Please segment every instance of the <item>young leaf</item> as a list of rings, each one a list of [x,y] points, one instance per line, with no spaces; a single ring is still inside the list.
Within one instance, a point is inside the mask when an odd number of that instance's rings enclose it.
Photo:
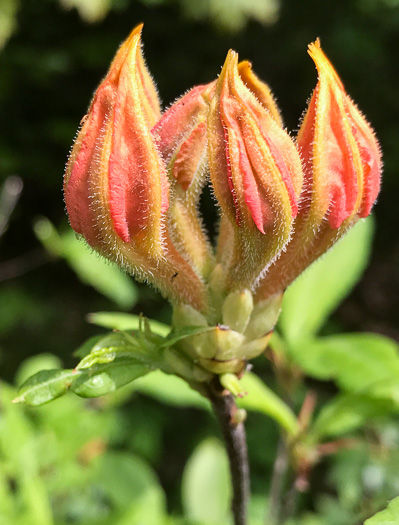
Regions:
[[[214,327],[186,327],[186,328],[175,331],[169,334],[159,348],[163,348],[171,346],[182,340],[194,335],[201,334],[209,331],[214,330]]]
[[[32,376],[20,387],[18,397],[12,402],[23,402],[30,406],[38,406],[49,402],[65,394],[75,378],[81,374],[72,370],[44,370]]]
[[[198,446],[189,460],[184,471],[182,481],[182,501],[186,517],[194,522],[205,523],[209,525],[223,525],[228,522],[230,498],[230,482],[228,462],[225,450],[222,444],[217,439],[207,439]]]
[[[87,369],[83,369],[76,381],[73,382],[70,387],[73,392],[81,397],[95,398],[114,391],[117,389],[146,374],[150,371],[149,367],[125,356],[120,358],[114,358],[113,362],[95,365]]]
[[[301,276],[297,280],[285,293],[279,324],[280,329],[289,342],[293,344],[302,339],[308,338],[316,333],[324,323],[327,318],[350,291],[360,278],[368,262],[371,245],[373,229],[373,222],[371,216],[352,228],[343,239]]]
[[[398,497],[390,501],[387,508],[379,512],[375,515],[364,522],[364,525],[397,525],[399,522],[399,497]]]

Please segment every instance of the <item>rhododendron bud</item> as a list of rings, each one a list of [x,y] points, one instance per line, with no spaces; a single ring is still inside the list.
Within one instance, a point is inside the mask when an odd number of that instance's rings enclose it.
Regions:
[[[319,75],[318,83],[314,91],[297,138],[298,147],[302,156],[305,176],[303,193],[298,214],[294,226],[294,235],[285,252],[271,268],[260,285],[258,296],[263,298],[284,290],[303,270],[328,249],[359,219],[368,215],[378,194],[380,185],[381,159],[379,147],[373,131],[345,91],[342,83],[333,67],[321,49],[319,41],[309,46],[309,53],[316,65]]]
[[[278,255],[290,238],[292,222],[297,213],[299,196],[302,184],[302,169],[299,155],[292,140],[244,83],[238,72],[237,63],[237,54],[230,50],[216,86],[215,94],[211,102],[208,125],[209,164],[212,183],[223,214],[229,219],[234,235],[233,256],[231,260],[231,281],[239,288],[252,287],[258,277]],[[220,235],[226,235],[224,228]]]
[[[171,187],[171,199],[169,212],[170,220],[169,224],[171,237],[175,243],[201,275],[205,276],[209,273],[214,259],[211,246],[197,211],[200,193],[207,180],[207,128],[206,124],[209,106],[209,101],[214,91],[214,82],[207,85],[195,87],[174,103],[164,114],[152,131],[159,151],[163,158],[166,165]]]
[[[155,87],[142,57],[140,45],[141,26],[137,26],[119,49],[107,75],[97,90],[72,150],[65,174],[65,201],[71,225],[97,251],[120,264],[140,279],[147,279],[173,300],[186,301],[200,308],[204,308],[204,286],[195,271],[178,251],[171,240],[167,228],[167,213],[169,202],[169,185],[164,162],[159,153],[151,130],[161,114]]]
[[[140,36],[141,26],[138,26],[119,50],[106,77],[97,90],[71,154],[65,177],[65,200],[72,227],[84,236],[92,246],[102,248],[110,235],[115,235],[123,242],[137,241],[149,250],[160,251],[161,245],[162,216],[168,207],[167,181],[163,166],[160,161],[148,127],[159,118],[160,112],[156,99],[155,88],[151,85],[149,75],[144,65],[140,49]]]

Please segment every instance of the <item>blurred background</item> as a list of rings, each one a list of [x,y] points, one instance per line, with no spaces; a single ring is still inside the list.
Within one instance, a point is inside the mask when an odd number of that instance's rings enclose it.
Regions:
[[[66,220],[61,186],[65,162],[80,121],[119,44],[139,21],[145,23],[143,36],[145,56],[165,107],[194,84],[209,82],[218,75],[229,47],[237,50],[241,58],[250,59],[257,74],[270,85],[282,111],[288,129],[295,131],[316,81],[316,71],[306,52],[308,44],[318,37],[344,82],[345,87],[372,124],[381,143],[385,166],[382,191],[374,210],[376,226],[371,262],[363,278],[325,326],[325,332],[371,331],[399,340],[399,227],[398,212],[399,178],[397,174],[399,163],[399,0],[324,0],[151,0],[0,0],[0,375],[4,391],[14,383],[22,362],[37,354],[53,354],[68,367],[76,362],[71,353],[86,339],[101,330],[84,321],[88,313],[105,310],[147,314],[163,323],[170,320],[170,309],[155,291],[134,283],[115,268],[100,261],[75,240]],[[96,427],[107,428],[106,435],[89,430],[77,441],[71,455],[85,465],[93,455],[100,455],[109,442],[116,451],[128,451],[153,468],[167,494],[167,509],[174,515],[181,513],[180,480],[189,456],[205,436],[219,434],[209,413],[183,407],[164,407],[151,397],[135,395],[134,399],[105,403]],[[263,486],[274,457],[277,431],[274,424],[255,414],[248,423],[254,490]],[[62,485],[52,503],[60,523],[98,523],[107,502],[96,499],[97,508],[88,508],[93,496],[75,498]],[[327,504],[323,523],[356,524],[352,515],[338,515]],[[42,430],[61,408],[56,403],[30,424]],[[72,417],[72,426],[94,415],[71,415],[84,409],[80,400],[65,408],[65,417]],[[321,508],[316,495],[304,506]],[[117,509],[122,496],[109,496]],[[26,517],[9,523],[34,524]],[[71,473],[71,486],[80,477]],[[110,465],[118,471],[118,458]],[[336,493],[333,483],[326,491]],[[87,440],[92,448],[81,449]]]

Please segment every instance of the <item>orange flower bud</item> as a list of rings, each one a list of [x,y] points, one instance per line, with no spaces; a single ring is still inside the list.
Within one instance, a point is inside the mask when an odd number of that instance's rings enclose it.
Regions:
[[[342,83],[330,62],[324,54],[318,40],[309,46],[309,53],[316,65],[319,75],[318,83],[314,91],[297,138],[298,147],[302,156],[304,168],[304,188],[297,217],[294,226],[294,233],[291,241],[279,260],[272,266],[260,285],[257,296],[266,297],[284,290],[302,271],[327,250],[360,218],[368,215],[379,191],[382,164],[379,146],[372,130],[357,108],[346,93]]]
[[[161,114],[155,87],[144,62],[140,47],[141,25],[136,27],[119,49],[107,75],[97,90],[74,145],[66,169],[64,187],[66,205],[72,228],[84,237],[91,246],[110,259],[119,263],[140,279],[148,279],[172,300],[186,301],[200,309],[204,307],[204,287],[199,277],[174,246],[167,231],[167,213],[169,202],[169,186],[164,162],[158,151],[151,129],[159,119]]]
[[[280,252],[289,240],[292,222],[297,213],[298,199],[302,184],[302,169],[299,155],[292,140],[250,90],[245,85],[238,72],[236,52],[230,51],[216,86],[215,94],[211,102],[208,124],[209,164],[212,184],[223,212],[231,222],[236,238],[232,263],[232,279],[236,280],[237,286],[252,286],[257,277]]]
[[[160,115],[159,104],[154,97],[156,93],[144,64],[140,49],[140,38],[141,26],[138,26],[120,48],[106,77],[97,90],[71,154],[65,177],[65,200],[72,227],[86,238],[93,247],[101,247],[110,235],[117,235],[123,242],[137,241],[155,252],[160,251],[161,244],[162,216],[168,207],[168,189],[163,164],[159,162],[158,154],[149,129]]]

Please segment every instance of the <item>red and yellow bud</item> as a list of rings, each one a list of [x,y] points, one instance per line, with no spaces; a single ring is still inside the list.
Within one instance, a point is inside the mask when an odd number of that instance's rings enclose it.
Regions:
[[[65,199],[71,225],[95,249],[139,278],[151,282],[173,302],[173,327],[177,332],[196,325],[200,331],[181,339],[165,352],[165,358],[176,373],[192,381],[209,381],[213,374],[244,372],[247,361],[265,350],[280,311],[283,291],[301,272],[330,247],[360,218],[368,215],[379,191],[381,164],[379,147],[371,129],[346,93],[338,76],[317,42],[308,48],[317,68],[319,78],[295,143],[283,128],[280,114],[269,88],[253,73],[250,62],[238,62],[237,53],[230,51],[218,80],[192,89],[179,99],[162,115],[155,86],[145,65],[140,46],[141,26],[137,26],[119,50],[107,75],[96,92],[72,150],[65,174]],[[208,174],[221,211],[218,241],[215,254],[197,211],[200,194],[208,179]]]
[[[120,48],[107,75],[97,90],[72,151],[65,173],[65,200],[71,224],[77,233],[81,233],[94,248],[102,249],[110,236],[116,236],[125,243],[134,242],[156,253],[161,253],[162,235],[162,218],[168,206],[168,185],[163,164],[159,160],[158,154],[149,127],[159,118],[160,112],[155,90],[144,64],[140,48],[140,38],[141,26],[138,26]]]
[[[172,300],[181,300],[191,303],[201,309],[204,304],[204,287],[199,277],[174,246],[167,230],[167,215],[169,196],[169,186],[165,164],[159,153],[151,130],[161,115],[156,90],[141,53],[140,38],[142,26],[137,26],[119,49],[104,80],[97,89],[73,148],[66,169],[64,187],[66,205],[72,228],[84,237],[91,246],[102,254],[123,266],[137,277],[151,281]]]
[[[321,49],[319,40],[309,46],[309,53],[315,63],[319,76],[318,82],[311,99],[297,138],[297,144],[303,160],[304,170],[304,189],[297,218],[294,225],[295,232],[285,252],[277,262],[272,266],[260,285],[257,296],[264,297],[284,290],[302,271],[327,250],[359,219],[368,215],[379,191],[382,162],[379,147],[373,131],[345,91],[342,83],[333,67]]]
[[[223,214],[231,221],[236,239],[232,264],[232,277],[239,287],[252,286],[256,278],[281,251],[290,238],[292,222],[297,213],[299,196],[302,184],[302,169],[299,155],[292,140],[276,121],[269,110],[265,108],[245,85],[239,74],[237,63],[237,54],[230,50],[216,87],[215,94],[211,102],[208,123],[209,165],[212,183]]]

